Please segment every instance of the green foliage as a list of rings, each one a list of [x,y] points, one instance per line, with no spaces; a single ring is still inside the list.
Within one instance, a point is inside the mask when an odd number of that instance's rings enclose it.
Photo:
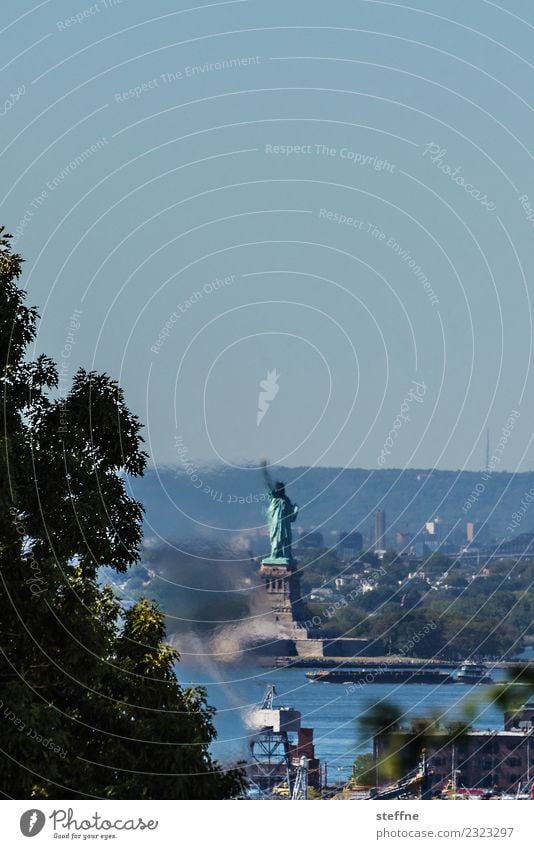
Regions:
[[[448,571],[452,565],[451,559],[438,552],[430,555],[424,560],[421,567],[422,571],[429,576],[436,577]]]
[[[381,702],[371,705],[360,716],[358,721],[361,732],[367,739],[371,740],[375,734],[395,731],[399,728],[403,713],[401,708],[393,702],[382,700]]]
[[[299,555],[299,567],[301,579],[301,590],[304,595],[308,594],[313,588],[319,587],[324,584],[330,588],[334,588],[334,579],[337,577],[344,577],[347,571],[355,571],[349,567],[338,558],[335,552],[330,552],[325,549],[312,549]]]
[[[423,753],[435,744],[435,735],[439,734],[444,749],[449,744],[461,741],[472,728],[467,712],[464,718],[446,726],[442,725],[439,716],[422,716],[413,718],[408,729],[400,733],[398,726],[391,725],[387,727],[378,728],[377,733],[382,736],[384,744],[381,748],[381,759],[379,763],[379,773],[390,780],[398,780],[416,767],[420,760]],[[397,708],[393,705],[389,705],[389,710],[392,715]]]
[[[331,619],[324,619],[324,606],[311,607],[310,612],[313,616],[313,611],[323,617],[322,626],[323,631],[331,636],[359,637],[368,633],[369,629],[368,625],[369,615],[366,610],[356,604],[352,604],[348,606],[339,608]]]
[[[309,605],[309,619],[314,615],[322,619],[322,627],[329,636],[349,635],[381,640],[386,654],[460,661],[468,657],[478,660],[500,659],[516,655],[522,649],[522,636],[534,631],[534,563],[495,562],[483,575],[471,580],[471,573],[458,563],[439,553],[429,555],[419,567],[426,577],[409,577],[409,566],[398,553],[388,551],[375,571],[372,590],[364,592],[357,589],[357,584],[350,582],[336,592],[333,598],[322,604]],[[325,582],[333,588],[333,577],[341,574],[340,566],[333,555],[315,554],[310,573],[315,587]]]
[[[36,335],[37,312],[24,306],[25,293],[17,285],[22,259],[9,251],[9,237],[0,228],[0,392],[4,423],[0,460],[2,477],[0,523],[0,747],[3,752],[0,789],[5,797],[22,798],[226,798],[238,793],[242,782],[240,771],[223,772],[211,758],[208,745],[214,739],[213,714],[201,689],[181,689],[174,672],[177,650],[165,644],[164,617],[156,604],[144,598],[124,612],[110,588],[98,585],[98,570],[105,565],[122,574],[140,557],[142,505],[127,495],[124,474],[141,475],[146,463],[138,419],[127,409],[121,388],[108,376],[79,369],[65,398],[52,397],[58,382],[56,366],[46,357],[27,363],[25,351]]]
[[[494,685],[491,689],[488,695],[489,700],[494,703],[504,711],[509,711],[514,710],[530,701],[534,695],[534,670],[530,667],[519,665],[507,668],[505,682]]]
[[[358,784],[369,786],[374,786],[376,782],[375,762],[374,757],[372,752],[368,752],[357,756],[354,762],[352,774],[354,781]]]

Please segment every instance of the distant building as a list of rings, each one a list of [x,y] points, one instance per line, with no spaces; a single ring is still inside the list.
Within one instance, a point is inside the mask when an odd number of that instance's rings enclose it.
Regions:
[[[402,552],[408,549],[411,541],[411,533],[398,531],[395,534],[395,543],[398,550]]]
[[[297,766],[302,756],[305,756],[308,760],[308,784],[316,790],[320,790],[321,782],[321,772],[320,761],[316,758],[313,735],[313,728],[304,727],[300,727],[296,745],[289,745],[289,752],[292,763]]]
[[[374,547],[375,551],[386,549],[386,512],[380,509],[375,512],[375,528]]]
[[[434,551],[443,550],[447,545],[450,549],[450,543],[451,525],[445,522],[438,516],[431,520],[425,523],[425,541],[427,546],[430,551]]]
[[[530,779],[529,768],[534,751],[532,731],[472,731],[451,742],[449,735],[436,733],[425,736],[426,754],[430,769],[430,787],[435,792],[441,792],[449,782],[455,782],[458,787],[476,788],[507,793],[515,792],[519,784],[524,786]],[[397,750],[400,759],[404,760],[407,772],[416,767],[423,746],[417,744],[417,735],[412,732],[395,732],[388,735],[381,735],[375,738],[375,755],[377,763],[377,786],[387,785],[391,779],[385,768],[388,755]]]
[[[492,542],[492,536],[490,527],[486,521],[474,521],[466,523],[466,542],[472,551],[474,547],[478,548]]]
[[[513,710],[505,712],[504,717],[504,726],[505,730],[521,729],[521,730],[534,728],[534,700],[524,705],[517,710]]]
[[[343,559],[351,560],[357,558],[363,548],[363,541],[362,534],[356,531],[349,532],[351,533],[344,532],[340,533],[337,548],[339,556]]]
[[[451,781],[459,787],[476,788],[513,794],[517,788],[531,782],[534,777],[534,703],[523,706],[519,711],[505,713],[505,730],[468,731],[454,739],[447,732],[426,734],[423,741],[416,731],[383,732],[376,735],[374,741],[377,786],[387,785],[392,780],[387,768],[388,758],[393,756],[399,759],[401,772],[407,773],[415,768],[424,747],[430,768],[431,789],[436,793],[440,791]]]
[[[335,595],[334,590],[330,587],[317,587],[311,589],[309,597],[310,601],[316,601],[325,602],[332,599]]]
[[[427,546],[426,543],[429,538],[426,533],[410,533],[408,543],[401,552],[405,557],[415,558],[413,563],[410,565],[415,566],[419,560],[430,552],[430,550]]]
[[[426,531],[430,536],[434,537],[437,541],[442,542],[450,530],[450,525],[446,523],[437,515],[433,520],[428,521],[425,525]]]
[[[299,549],[323,548],[324,546],[323,534],[319,531],[308,531],[302,530],[297,541],[297,545]]]
[[[523,533],[512,539],[501,543],[495,553],[502,557],[507,556],[517,556],[534,557],[534,534],[530,533]]]

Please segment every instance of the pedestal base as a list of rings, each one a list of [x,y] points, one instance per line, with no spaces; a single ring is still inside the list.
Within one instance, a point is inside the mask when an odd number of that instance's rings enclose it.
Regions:
[[[262,566],[272,565],[273,566],[279,565],[280,566],[290,566],[297,562],[292,559],[288,558],[276,557],[269,557],[262,560]]]
[[[292,622],[296,622],[300,618],[298,614],[300,607],[300,585],[299,576],[296,570],[296,560],[285,558],[266,558],[261,561],[260,575],[264,580],[266,590],[270,604],[272,610],[278,614],[282,613],[290,615]]]

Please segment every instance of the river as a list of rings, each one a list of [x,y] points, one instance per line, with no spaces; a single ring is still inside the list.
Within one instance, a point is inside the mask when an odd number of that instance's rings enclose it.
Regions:
[[[503,729],[503,716],[501,710],[484,702],[483,696],[490,689],[484,685],[448,684],[444,685],[376,683],[350,689],[343,685],[312,682],[306,678],[307,669],[268,669],[253,663],[234,665],[186,661],[178,664],[177,671],[181,685],[194,684],[204,685],[208,692],[208,702],[217,709],[215,721],[218,737],[212,748],[213,755],[224,765],[247,756],[246,714],[260,702],[268,683],[275,683],[277,694],[276,704],[294,707],[302,713],[302,726],[313,726],[316,756],[328,765],[329,782],[349,778],[353,761],[357,755],[372,749],[372,742],[359,728],[358,717],[370,706],[390,701],[401,707],[406,720],[417,717],[433,715],[445,721],[465,720],[465,709],[470,705],[475,705],[472,723],[475,729]],[[495,681],[503,677],[499,669],[492,673]]]

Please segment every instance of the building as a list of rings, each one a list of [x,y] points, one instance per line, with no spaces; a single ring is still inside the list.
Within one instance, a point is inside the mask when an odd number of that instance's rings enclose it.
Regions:
[[[291,797],[298,768],[303,757],[307,759],[308,784],[319,791],[321,778],[320,762],[315,755],[313,728],[301,726],[301,713],[292,707],[280,706],[273,703],[276,692],[274,685],[269,685],[259,706],[247,715],[247,723],[249,730],[250,759],[247,768],[247,774],[252,785],[262,798]]]
[[[408,532],[400,531],[395,532],[395,543],[397,548],[401,553],[409,549],[411,541],[412,535]]]
[[[451,544],[450,535],[451,537],[451,527],[450,523],[446,523],[438,516],[433,519],[425,523],[425,528],[426,536],[425,541],[427,546],[430,551],[434,551],[443,550],[446,546]]]
[[[518,710],[505,712],[504,719],[504,726],[505,730],[521,729],[521,730],[534,728],[534,701],[524,705]]]
[[[290,745],[290,756],[291,760],[294,765],[298,764],[302,756],[306,757],[308,761],[308,784],[316,790],[320,790],[321,784],[321,770],[320,761],[316,758],[313,735],[313,729],[310,727],[300,727],[296,745]]]
[[[522,557],[530,559],[534,558],[534,534],[530,533],[523,533],[510,540],[501,543],[494,552],[500,557],[510,556],[517,557]]]
[[[342,559],[351,560],[356,559],[362,551],[363,547],[363,541],[362,534],[356,531],[347,532],[343,531],[339,535],[337,547],[337,552]]]
[[[375,551],[386,550],[386,512],[380,509],[375,512],[375,526],[374,549]]]
[[[450,735],[437,733],[425,735],[424,746],[418,735],[407,731],[378,736],[375,740],[375,755],[377,763],[377,787],[387,785],[391,780],[391,775],[387,768],[387,756],[394,752],[397,756],[401,774],[406,774],[415,768],[424,747],[430,767],[430,786],[434,793],[441,792],[449,782],[454,782],[458,787],[477,788],[501,792],[512,792],[531,779],[534,774],[534,746],[532,742],[533,731],[509,731],[470,731],[451,742]]]
[[[433,794],[439,793],[451,782],[457,787],[474,788],[503,793],[514,793],[519,785],[524,786],[534,780],[534,703],[523,706],[519,711],[506,713],[504,730],[467,731],[455,737],[449,732],[426,733],[424,737],[416,731],[400,731],[379,733],[375,736],[374,745],[377,788],[391,783],[391,766],[394,762],[399,778],[415,769],[424,748],[430,769],[430,789]]]
[[[299,550],[319,548],[324,548],[324,541],[323,534],[319,531],[314,530],[304,531],[304,530],[300,532],[297,542],[296,540],[296,546]]]
[[[473,522],[466,522],[466,539],[469,544],[473,543],[477,533],[477,523]]]

